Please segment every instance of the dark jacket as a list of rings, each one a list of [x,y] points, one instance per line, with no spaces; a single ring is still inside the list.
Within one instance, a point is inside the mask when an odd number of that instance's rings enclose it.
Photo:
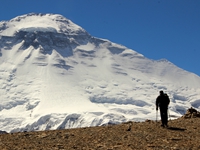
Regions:
[[[166,108],[167,109],[170,102],[170,100],[167,94],[161,94],[157,97],[156,102],[156,108],[160,107],[160,109],[165,109]]]

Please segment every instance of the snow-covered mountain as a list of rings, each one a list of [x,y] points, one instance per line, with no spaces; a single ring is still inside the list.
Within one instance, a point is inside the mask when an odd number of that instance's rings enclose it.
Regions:
[[[0,129],[9,132],[37,130],[43,130],[92,126],[124,122],[129,120],[140,121],[147,119],[156,119],[155,100],[158,95],[160,90],[164,90],[169,96],[171,100],[170,107],[170,112],[171,118],[180,116],[190,107],[200,108],[200,77],[178,67],[166,60],[151,60],[145,57],[141,54],[124,46],[112,42],[108,40],[93,37],[82,28],[64,17],[56,14],[36,14],[32,13],[17,17],[9,21],[4,21],[0,22],[0,106]]]

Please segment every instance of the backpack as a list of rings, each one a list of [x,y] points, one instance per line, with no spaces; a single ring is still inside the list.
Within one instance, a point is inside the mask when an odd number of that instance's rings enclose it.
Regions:
[[[167,107],[168,106],[170,102],[169,98],[167,94],[162,94],[164,95],[160,95],[158,98],[158,103],[159,107]]]

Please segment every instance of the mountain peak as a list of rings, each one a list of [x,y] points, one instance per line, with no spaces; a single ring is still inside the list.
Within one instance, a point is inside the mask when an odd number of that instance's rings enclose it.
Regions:
[[[68,19],[58,14],[50,14],[34,13],[30,13],[28,14],[19,16],[14,18],[9,21],[5,21],[0,23],[0,36],[12,36],[17,32],[21,31],[32,32],[38,32],[36,31],[43,32],[53,32],[62,33],[70,35],[83,35],[87,34],[85,30]]]
[[[192,107],[199,108],[200,78],[194,74],[187,72],[168,62],[164,61],[153,61],[134,51],[123,46],[110,41],[97,38],[90,35],[83,29],[61,15],[53,14],[36,14],[32,13],[17,17],[9,21],[0,22],[0,84],[2,85],[0,89],[0,126],[1,130],[17,132],[20,131],[43,130],[105,125],[106,124],[116,124],[122,122],[133,120],[138,121],[155,118],[156,113],[155,108],[155,99],[158,95],[158,91],[162,90],[168,94],[170,98],[170,113],[174,118],[184,113],[187,107]]]

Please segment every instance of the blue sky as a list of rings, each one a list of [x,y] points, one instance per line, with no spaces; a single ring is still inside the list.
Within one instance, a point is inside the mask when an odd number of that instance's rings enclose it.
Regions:
[[[164,58],[183,69],[194,73],[200,76],[200,65],[199,67],[200,55],[200,0],[56,0],[1,0],[0,11],[0,21],[5,20],[9,20],[17,16],[33,12],[38,13],[51,13],[60,14],[64,16],[85,29],[89,33],[93,36],[106,39],[116,43],[121,44],[142,54],[147,58],[156,60]]]

